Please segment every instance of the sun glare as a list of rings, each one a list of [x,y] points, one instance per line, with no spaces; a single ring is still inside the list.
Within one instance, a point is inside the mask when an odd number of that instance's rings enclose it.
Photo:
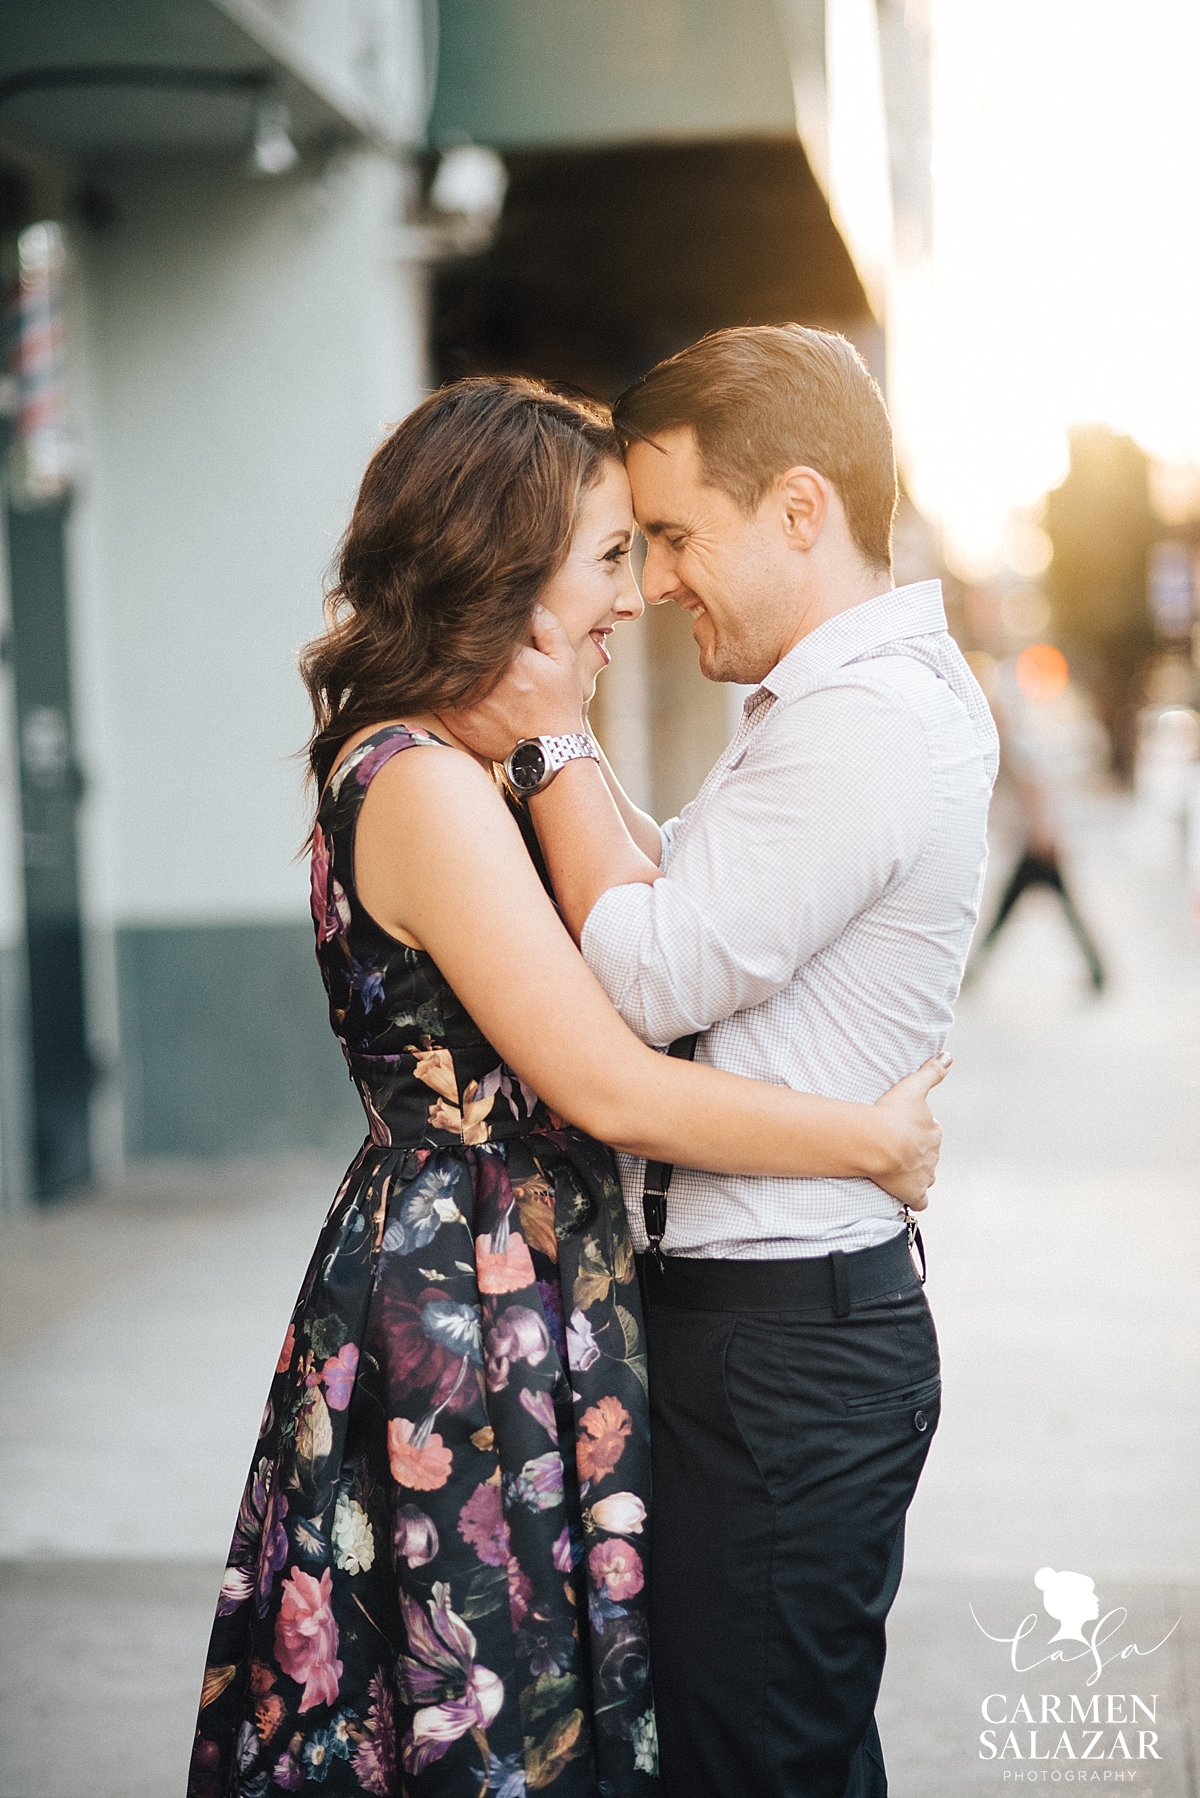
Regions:
[[[1066,472],[1066,426],[1080,421],[1103,420],[1177,465],[1200,462],[1200,210],[1196,206],[1200,167],[1200,9],[1195,0],[1149,0],[1137,8],[1110,0],[935,0],[935,244],[932,268],[900,277],[893,313],[890,386],[905,469],[919,505],[943,524],[949,557],[966,573],[986,573],[1004,561],[1003,538],[1013,507],[1028,508]]]

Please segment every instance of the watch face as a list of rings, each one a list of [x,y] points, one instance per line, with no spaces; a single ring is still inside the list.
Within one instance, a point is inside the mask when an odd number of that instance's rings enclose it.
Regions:
[[[546,770],[546,756],[541,746],[536,740],[520,744],[514,749],[508,761],[509,777],[514,787],[521,793],[533,792],[542,780]]]

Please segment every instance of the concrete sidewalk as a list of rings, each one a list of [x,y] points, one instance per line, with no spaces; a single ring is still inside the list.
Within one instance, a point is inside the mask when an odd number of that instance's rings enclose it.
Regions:
[[[315,1238],[342,1171],[333,1165],[299,1162],[140,1170],[118,1194],[8,1221],[0,1241],[0,1796],[19,1798],[182,1798],[209,1629],[240,1493],[280,1341]]]
[[[943,1420],[910,1521],[908,1571],[890,1626],[891,1654],[878,1714],[895,1798],[941,1798],[1028,1783],[1131,1787],[1144,1798],[1196,1798],[1200,1696],[1200,1492],[1198,1482],[1200,1236],[1196,1119],[1200,1080],[1200,963],[1175,862],[1147,854],[1128,806],[1097,799],[1079,812],[1076,893],[1113,967],[1112,990],[1093,1001],[1066,930],[1046,896],[1030,895],[959,1014],[953,1076],[937,1097],[948,1140],[925,1236],[946,1373]],[[341,1168],[299,1162],[142,1171],[121,1194],[8,1223],[0,1236],[0,1770],[0,1798],[181,1798],[205,1642],[241,1485],[286,1317]],[[1032,1577],[1044,1566],[1091,1575],[1103,1615],[1101,1658],[1138,1646],[1087,1685],[1094,1663],[1080,1641],[1058,1645]],[[1074,1762],[1040,1719],[1043,1693],[1106,1719],[1102,1731],[1066,1729]],[[997,1759],[980,1759],[988,1715],[1017,1716],[995,1732]],[[1027,1616],[1036,1628],[1016,1651],[988,1636],[1012,1636]],[[1139,1759],[1139,1729],[1157,1742]],[[1082,1657],[1031,1666],[1048,1653]]]
[[[1097,1001],[1052,897],[1029,894],[960,1008],[951,1046],[956,1066],[936,1102],[947,1143],[924,1234],[944,1365],[943,1419],[909,1522],[907,1575],[889,1625],[890,1655],[878,1716],[896,1798],[952,1798],[978,1790],[1044,1784],[1130,1785],[1145,1798],[1197,1798],[1200,1614],[1200,963],[1177,862],[1165,843],[1148,842],[1136,810],[1115,800],[1091,800],[1076,816],[1073,888],[1111,968],[1110,989]],[[1157,1701],[1158,1759],[1124,1760],[1116,1724],[1090,1750],[1113,1758],[1032,1764],[1025,1716],[1011,1726],[1023,1760],[1005,1754],[1009,1727],[994,1730],[997,1759],[989,1760],[982,1706],[1011,1715],[1025,1694],[1036,1725],[1046,1693],[1069,1715],[1071,1693],[1107,1717],[1109,1693]],[[1045,1566],[1093,1578],[1101,1616],[1101,1677],[1081,1642],[1048,1645],[1058,1626],[1046,1615],[1033,1575]],[[984,1635],[1011,1636],[1027,1616],[1036,1626],[1015,1652]],[[1061,1730],[1039,1729],[1036,1755],[1060,1746]],[[1066,1731],[1078,1757],[1092,1732]],[[1006,868],[997,855],[992,892]]]

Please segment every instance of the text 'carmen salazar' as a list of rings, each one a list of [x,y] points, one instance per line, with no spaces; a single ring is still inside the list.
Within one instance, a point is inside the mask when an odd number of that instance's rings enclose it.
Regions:
[[[1158,1693],[1145,1699],[1135,1694],[1095,1693],[1082,1700],[1076,1695],[1037,1694],[1032,1700],[1021,1694],[1012,1704],[1006,1694],[991,1693],[982,1701],[981,1712],[989,1727],[980,1733],[979,1759],[989,1760],[1009,1758],[1020,1761],[1132,1760],[1159,1759],[1157,1731],[1139,1725],[1156,1724]],[[1023,1729],[1009,1728],[1002,1742],[999,1738],[1005,1725],[1030,1725]]]

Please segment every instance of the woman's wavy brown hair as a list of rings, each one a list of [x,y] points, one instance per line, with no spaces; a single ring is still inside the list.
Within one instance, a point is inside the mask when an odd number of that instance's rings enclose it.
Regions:
[[[567,555],[581,496],[620,452],[607,407],[524,378],[471,378],[443,388],[425,400],[391,432],[370,461],[339,553],[335,582],[326,595],[327,630],[303,649],[299,665],[315,711],[307,758],[318,792],[322,789],[346,741],[363,727],[483,696],[498,681],[519,644],[529,641],[532,614],[539,592]]]

